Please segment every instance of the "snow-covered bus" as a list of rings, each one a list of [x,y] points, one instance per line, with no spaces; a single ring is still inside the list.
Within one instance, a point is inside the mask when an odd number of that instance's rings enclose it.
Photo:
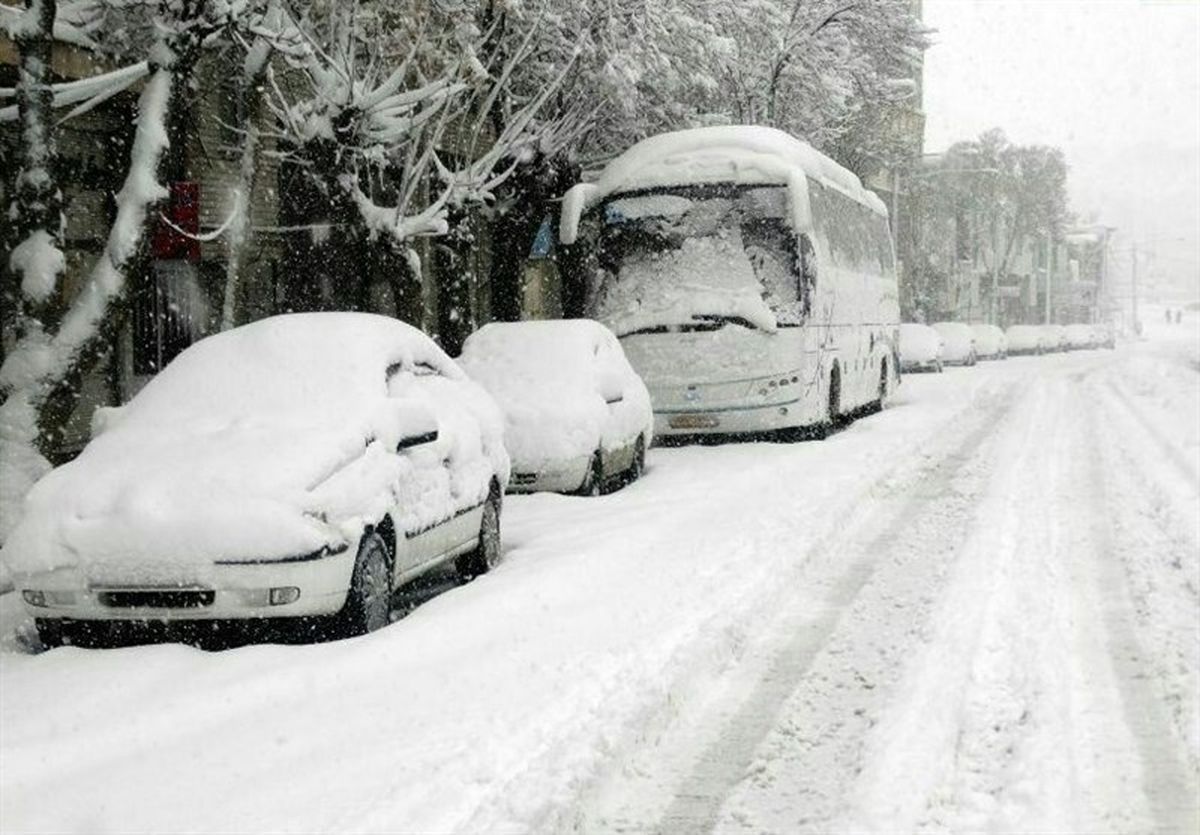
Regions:
[[[561,243],[588,248],[590,268],[583,313],[604,322],[620,337],[625,353],[652,393],[656,436],[793,432],[822,435],[831,425],[883,405],[898,380],[898,297],[894,253],[885,206],[853,174],[804,143],[780,131],[763,127],[721,126],[664,134],[641,141],[610,162],[595,182],[577,185],[564,196],[560,225]]]

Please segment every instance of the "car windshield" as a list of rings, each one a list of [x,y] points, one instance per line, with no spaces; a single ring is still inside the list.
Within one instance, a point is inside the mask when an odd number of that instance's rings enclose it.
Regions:
[[[796,253],[789,217],[786,186],[718,186],[681,188],[618,196],[603,205],[598,253],[601,277],[592,299],[593,315],[611,326],[619,335],[656,330],[710,330],[732,325],[771,331],[780,325],[799,324],[800,311],[795,274]]]

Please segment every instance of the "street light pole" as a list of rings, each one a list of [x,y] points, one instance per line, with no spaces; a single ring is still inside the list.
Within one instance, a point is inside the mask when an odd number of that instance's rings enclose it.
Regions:
[[[1052,240],[1051,235],[1048,231],[1045,238],[1046,244],[1045,266],[1046,272],[1045,322],[1045,324],[1052,324],[1052,292],[1053,288],[1052,261]]]
[[[1132,316],[1134,333],[1139,336],[1141,335],[1141,326],[1138,313],[1138,254],[1137,241],[1132,242],[1132,249],[1131,253],[1132,257],[1131,281],[1132,289]]]
[[[993,325],[999,325],[998,311],[999,307],[998,296],[999,258],[998,227],[998,216],[993,212],[991,220],[991,245],[992,251],[990,321]]]

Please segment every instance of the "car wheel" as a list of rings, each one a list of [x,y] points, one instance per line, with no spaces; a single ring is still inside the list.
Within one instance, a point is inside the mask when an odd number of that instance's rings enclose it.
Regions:
[[[374,531],[368,531],[361,539],[348,595],[340,616],[340,634],[344,636],[362,635],[377,630],[389,624],[391,609],[391,569],[388,549],[381,536]]]
[[[493,491],[484,504],[478,543],[475,549],[459,558],[455,565],[458,574],[466,581],[486,573],[498,564],[501,554],[500,519],[500,501],[497,493]]]
[[[644,436],[639,436],[636,441],[633,456],[633,460],[628,471],[627,479],[627,483],[631,483],[637,480],[643,475],[645,468],[645,457],[646,453]]]
[[[603,468],[601,454],[598,449],[593,457],[583,484],[580,490],[580,495],[593,497],[600,496],[603,491]]]

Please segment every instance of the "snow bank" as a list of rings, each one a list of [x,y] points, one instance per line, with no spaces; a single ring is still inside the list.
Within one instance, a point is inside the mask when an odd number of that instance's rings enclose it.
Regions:
[[[402,486],[403,526],[432,523],[485,496],[491,472],[508,479],[499,415],[492,403],[428,337],[405,324],[380,316],[353,314],[301,314],[271,318],[205,339],[186,350],[123,408],[106,412],[96,422],[100,433],[77,459],[45,476],[28,495],[24,517],[0,552],[11,568],[22,572],[74,566],[89,571],[106,566],[138,567],[150,576],[185,568],[191,573],[216,559],[293,556],[356,540],[364,525],[378,520],[392,506],[397,483]],[[435,415],[443,431],[435,449],[421,452],[436,457],[438,466],[422,468],[419,455],[393,455],[398,438],[423,426],[422,407]]]
[[[648,391],[626,359],[614,335],[600,323],[589,320],[490,323],[469,337],[459,361],[468,375],[482,385],[499,403],[505,419],[505,443],[516,470],[523,472],[544,472],[580,458],[588,460],[597,448],[613,449],[644,433],[647,446],[652,438],[653,419]],[[606,403],[606,394],[621,394],[620,402]]]

